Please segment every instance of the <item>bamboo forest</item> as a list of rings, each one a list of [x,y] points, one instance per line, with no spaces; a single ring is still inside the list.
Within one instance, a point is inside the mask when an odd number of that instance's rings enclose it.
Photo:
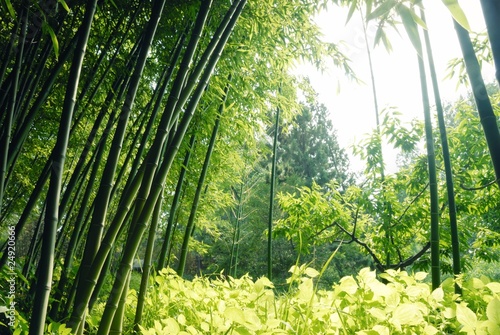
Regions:
[[[457,0],[314,0],[0,0],[0,334],[346,334],[369,335],[408,334],[500,334],[500,1],[474,0],[483,28],[479,32],[470,24],[471,12]],[[324,103],[311,76],[297,70],[303,63],[330,75],[331,93],[339,77],[369,90],[355,100],[369,101],[370,132],[360,131],[361,116],[348,126],[340,126],[335,115],[359,113],[350,106],[337,106],[335,113]],[[344,26],[356,19],[360,24],[359,40],[367,55],[361,76],[360,60],[349,57],[349,41],[327,40],[316,17],[334,12]],[[419,88],[410,90],[403,82],[380,83],[392,69],[371,59],[374,52],[390,53],[403,40],[412,56],[400,60],[419,70],[404,75]],[[439,25],[452,28],[446,39],[461,51],[458,58],[447,59],[447,69],[434,60],[447,46],[433,42],[433,34],[441,29],[427,20],[436,6],[443,10]],[[407,120],[404,109],[380,102],[380,85],[391,86],[395,97],[404,89],[415,98],[418,116]],[[358,136],[351,147],[340,143],[338,128]],[[443,80],[456,86],[456,95],[442,95]],[[362,163],[359,169],[353,168],[353,159]],[[483,73],[489,66],[491,78]]]

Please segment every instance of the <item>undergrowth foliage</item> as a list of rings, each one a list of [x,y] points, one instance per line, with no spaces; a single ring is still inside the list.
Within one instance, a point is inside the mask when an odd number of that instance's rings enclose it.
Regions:
[[[375,335],[400,334],[500,334],[500,283],[490,281],[487,277],[467,279],[460,277],[456,280],[448,279],[437,289],[432,292],[430,284],[425,281],[427,274],[423,272],[412,274],[402,271],[389,270],[385,273],[378,275],[367,267],[363,269],[355,276],[344,277],[329,290],[318,290],[317,279],[322,275],[317,271],[304,265],[291,267],[288,292],[276,293],[272,282],[264,277],[254,280],[247,275],[240,278],[225,277],[222,273],[216,278],[198,277],[190,281],[181,278],[173,270],[164,269],[155,278],[150,288],[141,330],[143,334],[344,334]],[[127,301],[127,317],[131,331],[137,293],[132,290]],[[104,304],[96,307],[87,320],[89,324],[97,326]],[[463,295],[459,296],[454,293],[455,282],[462,287]]]

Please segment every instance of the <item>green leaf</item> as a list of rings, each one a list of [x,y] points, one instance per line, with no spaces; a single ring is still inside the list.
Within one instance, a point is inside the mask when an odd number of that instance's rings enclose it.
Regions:
[[[65,1],[66,0],[58,0],[58,1],[68,13],[70,12],[70,8],[69,7]]]
[[[169,329],[169,332],[173,334],[180,332],[180,327],[178,323],[175,319],[170,317],[170,318],[167,319],[163,321],[163,322],[165,326],[164,328]]]
[[[224,312],[224,316],[231,321],[241,324],[245,324],[245,318],[243,313],[240,309],[233,307],[228,307]]]
[[[305,269],[305,274],[310,277],[313,278],[317,277],[319,274],[320,273],[316,270],[312,268],[309,267]]]
[[[429,335],[433,335],[438,333],[439,331],[434,326],[430,325],[426,325],[424,329],[424,333],[422,334]]]
[[[420,38],[417,26],[414,20],[410,9],[402,4],[397,7],[399,14],[401,18],[406,31],[409,37],[419,56],[422,56],[422,47]]]
[[[48,33],[50,36],[52,41],[54,52],[57,59],[59,55],[59,46],[58,42],[57,37],[54,31],[46,21],[44,21],[42,25],[42,29],[44,33]]]
[[[496,282],[492,282],[487,284],[486,283],[486,287],[488,287],[492,292],[496,293],[500,293],[500,283]]]
[[[493,321],[498,325],[500,325],[500,300],[496,298],[493,298],[488,304],[486,312],[487,312],[488,319]]]
[[[397,3],[397,1],[393,0],[387,0],[389,1],[385,1],[378,7],[372,12],[367,15],[367,21],[384,15],[388,13]]]
[[[469,308],[463,304],[458,304],[456,307],[456,315],[457,321],[461,324],[466,328],[470,329],[474,329],[476,327],[477,321],[477,317],[475,313]]]
[[[411,10],[411,14],[414,21],[423,28],[423,29],[428,30],[426,23],[419,17],[415,11]]]
[[[446,6],[455,20],[463,27],[470,32],[472,30],[471,29],[466,16],[459,4],[457,0],[442,0],[442,1]]]
[[[14,9],[10,0],[5,0],[6,5],[11,16],[15,21],[16,18],[16,13]]]
[[[394,309],[392,321],[397,321],[399,324],[404,325],[408,324],[409,325],[414,325],[418,324],[423,320],[421,314],[418,309],[418,307],[414,304],[407,303],[403,303]]]
[[[357,8],[357,0],[353,0],[351,3],[345,24],[347,24],[350,20],[351,19],[353,14]]]

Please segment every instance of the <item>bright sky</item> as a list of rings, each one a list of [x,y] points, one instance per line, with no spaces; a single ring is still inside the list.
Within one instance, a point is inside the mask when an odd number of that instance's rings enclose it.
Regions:
[[[342,71],[333,67],[329,72],[321,74],[311,66],[300,67],[299,72],[309,76],[314,87],[319,94],[319,100],[329,109],[341,146],[347,149],[350,156],[351,168],[356,171],[364,170],[363,163],[351,155],[351,146],[374,128],[376,124],[368,61],[360,16],[355,14],[346,27],[345,23],[347,10],[333,6],[329,11],[318,16],[317,21],[322,28],[326,41],[337,43],[342,40],[347,44],[341,49],[352,60],[352,67],[357,75],[365,84],[357,84],[344,77]],[[389,106],[396,106],[408,121],[414,118],[423,119],[420,84],[416,54],[402,26],[399,35],[395,33],[389,36],[394,51],[389,54],[381,44],[371,51],[375,77],[379,110]],[[428,0],[423,2],[426,8],[426,18],[430,36],[438,79],[441,83],[441,95],[443,101],[452,101],[457,99],[464,90],[456,92],[456,80],[445,80],[447,64],[450,59],[462,56],[451,17],[446,7],[438,0]],[[485,27],[479,2],[467,0],[460,3],[466,13],[473,32],[484,32]],[[389,173],[397,170],[395,153],[384,148],[384,157]],[[376,30],[369,26],[367,34],[372,47]],[[492,67],[485,70],[485,80],[492,81],[494,77]],[[340,84],[340,93],[336,94],[338,83]],[[431,92],[431,105],[433,105],[433,97]],[[431,85],[430,78],[427,83]]]

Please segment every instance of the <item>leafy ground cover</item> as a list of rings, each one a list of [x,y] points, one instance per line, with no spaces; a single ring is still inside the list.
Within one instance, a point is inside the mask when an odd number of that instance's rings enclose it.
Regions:
[[[439,288],[433,291],[426,279],[427,274],[423,272],[412,274],[402,271],[391,270],[377,276],[376,272],[364,267],[356,276],[345,276],[328,290],[320,290],[317,286],[318,271],[306,266],[293,266],[288,280],[289,288],[286,293],[276,293],[272,282],[264,277],[254,280],[248,276],[234,278],[221,275],[216,278],[198,277],[192,280],[181,279],[173,270],[165,269],[153,280],[147,300],[141,330],[143,334],[346,334],[373,335],[398,334],[500,334],[500,283],[491,281],[486,277],[466,279],[462,278],[445,280]],[[132,289],[128,297],[126,316],[130,333],[135,310],[136,292]],[[87,322],[96,328],[104,307],[103,303],[95,307]],[[461,286],[463,293],[460,297],[454,293],[455,282]]]
[[[485,334],[500,335],[500,282],[491,281],[489,277],[446,279],[438,289],[432,291],[425,272],[410,274],[405,271],[390,270],[378,275],[368,268],[361,269],[356,276],[347,276],[332,285],[331,289],[318,289],[318,279],[322,275],[314,269],[304,265],[291,267],[287,292],[277,293],[272,282],[264,277],[254,280],[248,274],[238,279],[221,274],[216,277],[197,277],[192,280],[183,279],[170,269],[163,269],[151,284],[146,301],[140,333],[147,335],[160,334],[192,335],[197,334],[345,334],[368,335],[408,334]],[[135,334],[133,324],[138,293],[133,289],[129,292],[125,316],[125,334]],[[103,301],[96,306],[87,318],[89,334],[96,333],[105,305]],[[46,334],[70,334],[70,330],[64,324],[53,322],[46,327]],[[26,319],[18,315],[15,335],[27,330],[28,323]],[[454,284],[461,286],[462,295],[455,294]]]

